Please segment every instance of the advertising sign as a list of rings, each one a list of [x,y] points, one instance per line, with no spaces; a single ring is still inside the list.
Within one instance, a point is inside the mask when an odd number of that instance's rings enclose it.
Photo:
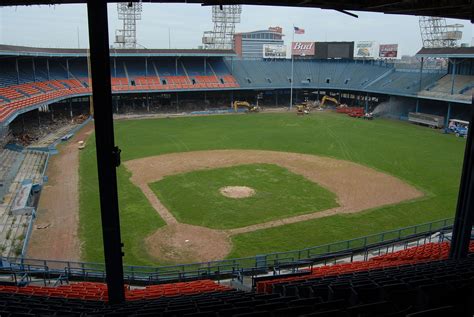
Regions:
[[[382,58],[396,58],[398,54],[398,44],[381,44],[379,47],[379,57]]]
[[[285,59],[287,54],[286,46],[284,45],[264,44],[263,47],[263,58],[281,59]]]
[[[295,56],[311,56],[315,55],[315,42],[292,42],[292,55]]]
[[[359,58],[375,58],[376,56],[376,43],[373,41],[358,41],[360,42],[356,42],[354,49],[354,57]]]

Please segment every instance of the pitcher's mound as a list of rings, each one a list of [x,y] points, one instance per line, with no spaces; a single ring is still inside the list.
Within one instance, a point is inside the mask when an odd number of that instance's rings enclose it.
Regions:
[[[225,196],[231,198],[246,198],[255,195],[255,190],[252,188],[245,186],[227,186],[219,189],[220,193]]]

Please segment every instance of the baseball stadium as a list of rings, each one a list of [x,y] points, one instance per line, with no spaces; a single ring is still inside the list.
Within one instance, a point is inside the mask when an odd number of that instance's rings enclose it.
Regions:
[[[297,41],[305,29],[293,25],[284,45],[282,27],[243,33],[234,32],[246,4],[263,5],[261,1],[195,2],[211,6],[214,31],[205,31],[200,48],[147,48],[137,45],[136,25],[146,7],[141,1],[107,4],[112,1],[51,0],[6,1],[0,8],[36,4],[87,4],[88,20],[88,48],[64,48],[0,44],[0,268],[0,316],[72,315],[92,316],[472,316],[474,287],[473,200],[472,98],[474,90],[474,46],[461,42],[460,24],[446,25],[446,18],[473,20],[470,1],[451,1],[449,6],[416,2],[369,1],[365,3],[309,0],[305,2],[269,1],[265,5],[331,9],[356,17],[359,11],[418,15],[422,41],[414,57],[401,58],[397,44],[381,44],[374,41]],[[117,11],[123,28],[116,32],[114,45],[109,43],[107,9]],[[230,39],[218,29],[231,26]]]

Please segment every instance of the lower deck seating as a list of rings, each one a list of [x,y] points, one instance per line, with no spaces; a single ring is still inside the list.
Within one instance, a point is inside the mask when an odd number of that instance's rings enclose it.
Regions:
[[[284,278],[278,278],[262,281],[257,283],[257,292],[264,293],[271,293],[274,285],[280,283],[303,281],[309,278],[334,276],[351,273],[376,269],[381,269],[403,265],[411,265],[425,261],[440,260],[447,259],[449,251],[449,242],[442,243],[429,243],[419,246],[375,257],[368,261],[360,261],[349,263],[338,264],[329,266],[323,266],[315,268],[311,271],[310,277],[306,276],[300,276]],[[470,251],[474,253],[474,242],[470,246]]]
[[[5,285],[0,285],[0,293],[10,293],[26,295],[55,297],[72,298],[87,300],[108,301],[107,285],[102,283],[82,282],[55,287],[37,286],[26,286],[22,287]],[[125,295],[127,300],[153,299],[165,296],[176,296],[230,290],[230,288],[220,285],[210,280],[198,280],[200,281],[173,283],[171,284],[156,285],[148,286],[144,288],[136,288],[134,289],[126,288]]]
[[[44,287],[36,287],[36,292],[17,291],[18,288],[0,287],[0,315],[5,316],[65,315],[72,316],[257,316],[277,317],[282,316],[345,316],[349,317],[444,316],[472,316],[473,309],[474,277],[474,257],[457,261],[443,260],[343,274],[336,276],[316,277],[293,283],[281,284],[270,294],[261,294],[228,289],[217,285],[207,288],[211,281],[205,282],[200,291],[197,282],[150,286],[139,291],[144,293],[149,292],[149,296],[140,295],[120,305],[111,306],[105,301],[97,300],[106,288],[103,284],[85,283],[56,287],[56,295]],[[127,298],[131,299],[130,294],[139,290],[127,290]],[[174,288],[181,292],[165,292]],[[33,289],[32,285],[21,289]],[[154,291],[160,292],[155,296]]]

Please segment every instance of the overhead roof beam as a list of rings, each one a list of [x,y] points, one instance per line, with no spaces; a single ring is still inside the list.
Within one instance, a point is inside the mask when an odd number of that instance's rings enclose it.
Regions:
[[[431,0],[419,0],[397,1],[378,0],[356,1],[324,0],[301,0],[297,1],[285,0],[268,1],[260,0],[194,0],[143,0],[143,2],[156,3],[198,3],[206,5],[245,4],[252,5],[263,5],[303,7],[310,7],[348,11],[362,11],[377,12],[393,14],[416,15],[425,14],[433,16],[471,20],[474,18],[474,12],[472,0],[447,0],[438,2]],[[2,0],[0,6],[44,4],[47,5],[56,4],[79,3],[86,3],[87,0]],[[105,2],[116,3],[116,0],[95,0],[99,2]],[[137,2],[140,0],[131,0],[130,2]]]

